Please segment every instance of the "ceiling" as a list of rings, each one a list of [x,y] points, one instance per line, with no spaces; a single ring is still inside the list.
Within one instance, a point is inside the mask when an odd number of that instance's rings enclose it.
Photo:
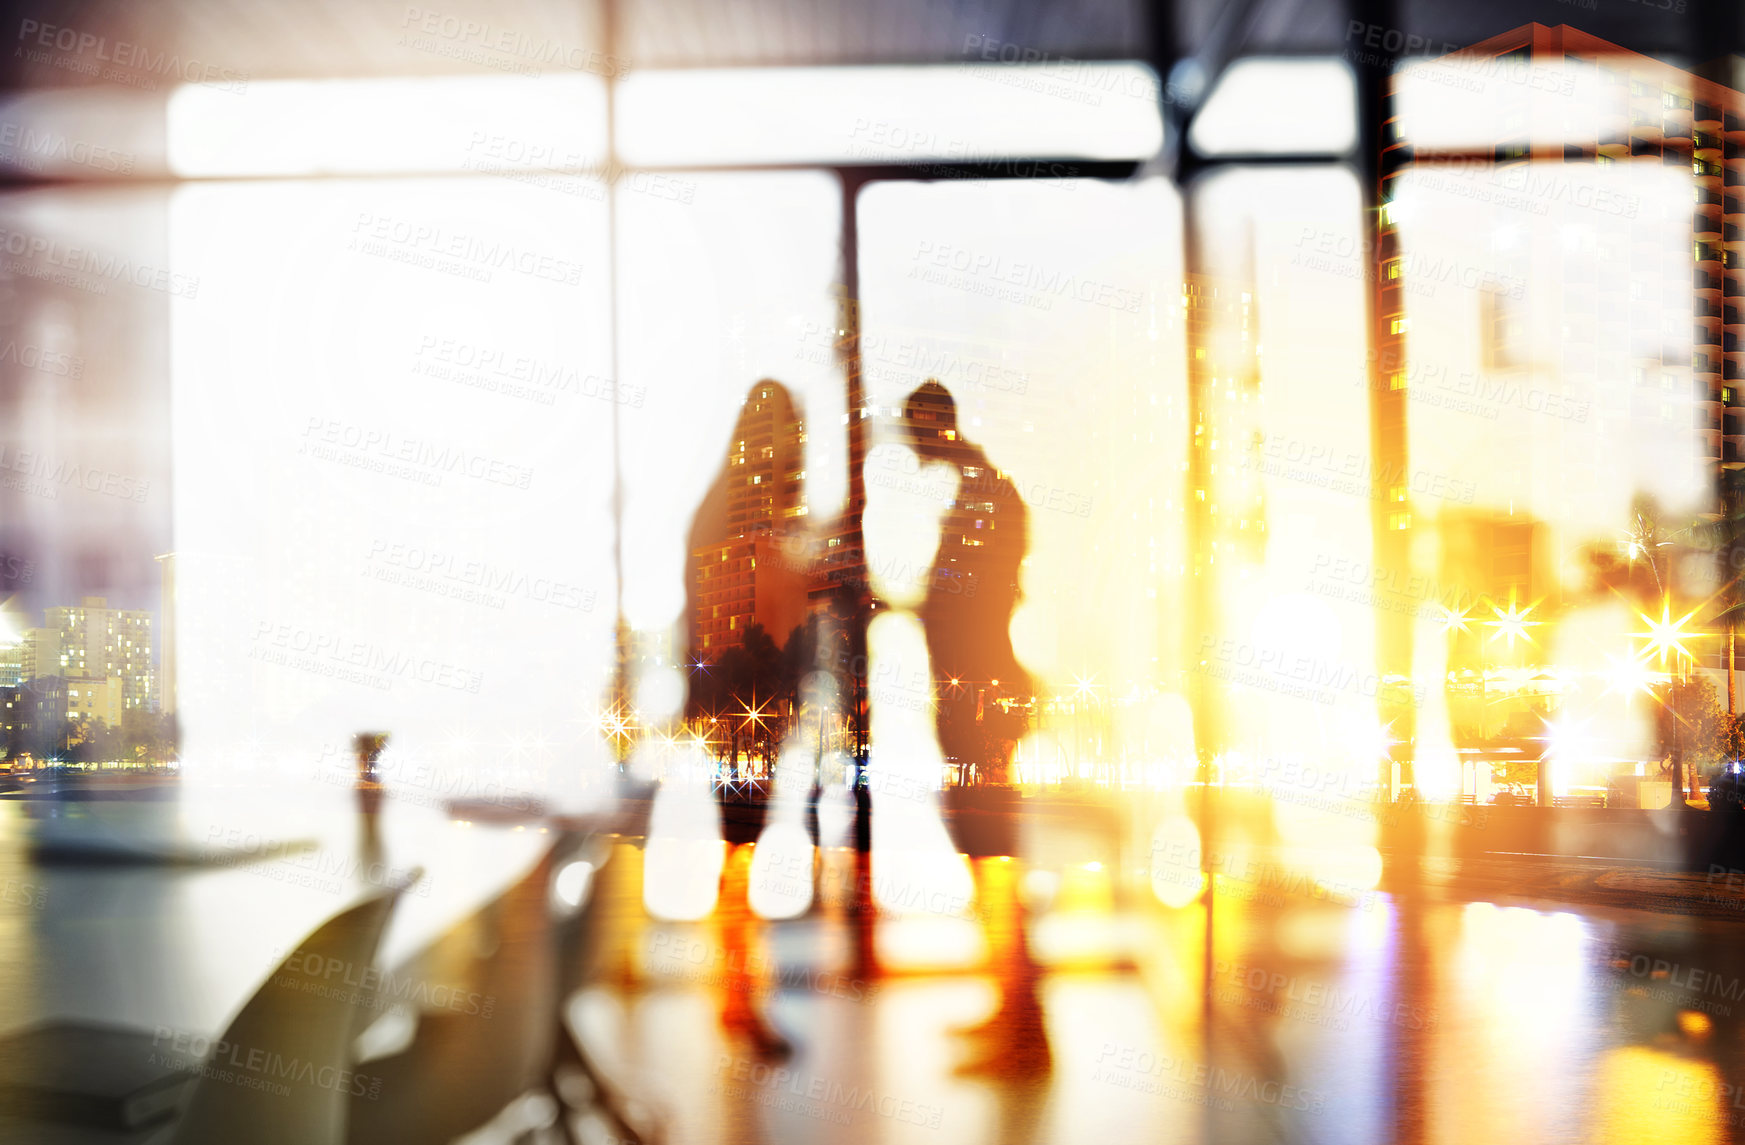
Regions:
[[[252,78],[421,75],[520,70],[535,76],[567,65],[550,56],[601,69],[608,53],[600,0],[75,0],[48,8],[38,0],[7,0],[5,23],[14,31],[15,49],[0,62],[0,89],[36,89],[99,84],[148,91],[173,85],[173,66],[194,64]],[[1236,0],[1189,0],[1155,5],[1136,0],[618,0],[620,54],[630,67],[949,62],[979,58],[983,48],[1081,58],[1145,58],[1153,9],[1166,14],[1188,48],[1200,43]],[[1531,21],[1571,24],[1639,51],[1680,59],[1711,58],[1744,46],[1745,6],[1726,0],[1671,0],[1684,14],[1626,0],[1398,0],[1396,24],[1437,43],[1470,43]],[[1349,46],[1345,0],[1259,0],[1244,39],[1247,52],[1337,53]]]

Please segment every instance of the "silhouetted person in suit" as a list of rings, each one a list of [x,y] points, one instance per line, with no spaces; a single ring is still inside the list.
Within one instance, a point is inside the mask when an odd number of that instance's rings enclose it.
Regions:
[[[1020,598],[1020,571],[1027,547],[1027,510],[1015,486],[992,465],[983,450],[961,437],[953,398],[941,384],[931,380],[910,394],[904,412],[911,445],[924,462],[945,462],[957,469],[958,489],[944,520],[926,597],[920,609],[936,690],[939,741],[944,756],[972,765],[982,779],[1006,782],[1015,738],[1022,730],[1024,708],[1008,713],[995,702],[1002,697],[1028,700],[1032,683],[1013,652],[1008,628]],[[1029,953],[1020,863],[1014,861],[1016,823],[999,832],[1004,855],[982,854],[974,859],[978,912],[987,934],[990,967],[1002,993],[996,1012],[982,1024],[959,1032],[977,1043],[959,1071],[1016,1080],[1047,1072],[1052,1063],[1038,990],[1039,972]]]
[[[954,399],[941,383],[931,380],[915,390],[906,401],[905,418],[912,446],[924,462],[946,462],[956,469],[959,481],[955,498],[944,519],[925,600],[919,610],[937,689],[939,741],[945,757],[973,766],[980,780],[1006,782],[1013,741],[1022,729],[1022,716],[1006,713],[997,702],[1002,696],[1022,702],[1030,698],[1031,680],[1015,657],[1009,634],[1010,621],[1020,599],[1020,570],[1027,548],[1027,509],[1015,486],[994,467],[982,449],[964,439],[958,429]]]

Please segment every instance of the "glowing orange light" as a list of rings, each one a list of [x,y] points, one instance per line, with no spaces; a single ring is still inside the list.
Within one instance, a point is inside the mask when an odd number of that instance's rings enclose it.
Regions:
[[[1533,639],[1527,630],[1531,627],[1537,626],[1542,622],[1530,621],[1526,619],[1537,605],[1529,605],[1525,608],[1520,608],[1512,596],[1507,610],[1493,604],[1492,609],[1497,619],[1485,622],[1487,626],[1498,630],[1491,636],[1492,640],[1505,636],[1512,651],[1517,637],[1533,644]]]
[[[1607,655],[1608,670],[1603,674],[1608,683],[1603,695],[1616,691],[1628,697],[1638,693],[1652,695],[1652,675],[1639,660],[1633,658],[1621,660]]]
[[[1677,1019],[1680,1030],[1689,1037],[1696,1038],[1704,1038],[1712,1031],[1712,1022],[1708,1015],[1698,1011],[1688,1010],[1680,1010]]]
[[[1442,625],[1444,632],[1465,632],[1470,630],[1470,617],[1465,609],[1453,609],[1446,606],[1439,606],[1442,613]]]
[[[1663,602],[1662,617],[1658,621],[1643,612],[1638,614],[1649,630],[1632,634],[1647,641],[1642,654],[1644,659],[1657,658],[1663,665],[1669,651],[1679,656],[1694,658],[1693,653],[1684,645],[1684,641],[1698,634],[1686,631],[1684,626],[1695,616],[1695,610],[1676,620],[1671,619],[1669,603]]]
[[[742,728],[749,724],[761,727],[766,710],[765,704],[758,703],[754,696],[752,705],[742,705],[742,713],[741,724]]]

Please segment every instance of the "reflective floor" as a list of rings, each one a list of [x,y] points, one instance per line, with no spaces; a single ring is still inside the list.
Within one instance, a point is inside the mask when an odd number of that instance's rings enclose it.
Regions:
[[[853,918],[842,915],[770,925],[750,952],[724,945],[721,923],[638,923],[613,981],[585,992],[570,1009],[587,1042],[611,1057],[618,1079],[666,1114],[673,1142],[950,1141],[1626,1142],[1735,1140],[1745,1119],[1739,1021],[1745,1005],[1745,927],[1725,918],[1564,904],[1534,896],[1591,863],[1486,863],[1482,880],[1444,862],[1409,893],[1381,893],[1342,905],[1227,883],[1204,904],[1172,909],[1121,896],[1093,877],[1034,919],[1032,949],[1047,964],[1039,987],[1053,1069],[963,1072],[971,1042],[953,1031],[989,1016],[1014,968],[993,963],[967,973],[899,972],[858,976]],[[796,1048],[788,1059],[760,1053],[757,1040],[725,1023],[741,966],[751,968],[771,1022]],[[1644,879],[1723,906],[1706,879],[1607,868],[1599,877]],[[1473,898],[1512,868],[1515,890]]]
[[[697,1145],[806,1141],[895,1142],[1721,1142],[1744,1138],[1745,880],[1619,860],[1492,854],[1466,859],[1388,856],[1381,889],[1343,896],[1291,873],[1302,852],[1255,843],[1173,907],[1118,858],[1029,866],[1014,857],[958,858],[975,895],[940,910],[889,913],[869,901],[881,859],[839,847],[814,852],[812,909],[778,922],[752,911],[755,844],[724,845],[715,907],[686,922],[651,915],[644,840],[613,834],[584,885],[558,874],[556,895],[593,903],[580,989],[564,1008],[584,1051],[650,1139]],[[215,1030],[297,936],[370,884],[368,870],[337,859],[310,880],[310,860],[286,857],[187,868],[41,865],[25,855],[22,805],[2,803],[4,1028],[59,1014],[193,1030]],[[426,808],[388,806],[377,841],[388,868],[423,855],[430,891],[409,896],[380,959],[398,968],[427,940],[521,874],[544,848],[538,827],[461,823]],[[477,1141],[556,1140],[550,1112],[532,1108]],[[344,856],[360,840],[351,822],[331,816],[323,855]],[[627,1140],[586,1115],[572,1126],[582,1141]]]

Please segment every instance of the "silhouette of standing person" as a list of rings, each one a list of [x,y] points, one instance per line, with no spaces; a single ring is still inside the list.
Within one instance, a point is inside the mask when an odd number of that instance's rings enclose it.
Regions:
[[[1027,549],[1027,510],[1015,486],[991,464],[985,452],[959,433],[954,399],[942,384],[930,379],[906,399],[905,418],[911,445],[924,462],[946,462],[957,470],[958,490],[944,519],[926,596],[920,610],[935,684],[939,743],[945,757],[986,781],[1005,782],[1025,709],[1009,712],[996,702],[1002,697],[1029,698],[1031,685],[1012,648],[1008,627],[1021,596],[1020,571]],[[995,1013],[980,1025],[958,1031],[976,1044],[959,1071],[1017,1080],[1048,1071],[1051,1059],[1039,995],[1040,975],[1029,951],[1013,825],[1008,818],[996,832],[997,842],[973,860],[978,910],[987,935],[990,964],[1002,995]]]
[[[810,562],[803,487],[804,429],[786,387],[767,378],[751,386],[743,400],[721,471],[696,513],[688,540],[685,660],[692,666],[688,716],[717,718],[716,728],[730,739],[731,780],[739,780],[742,752],[748,774],[760,746],[766,762],[772,746],[768,727],[779,717],[778,698],[797,694],[797,672],[780,645],[807,616]],[[762,1057],[785,1057],[792,1048],[764,1015],[760,1000],[769,990],[764,960],[757,951],[763,925],[749,906],[752,847],[761,832],[767,801],[730,782],[722,791],[723,833],[730,848],[723,869],[714,920],[724,952],[722,1024],[728,1032],[745,1038]],[[742,713],[749,708],[768,714],[751,720]]]
[[[686,662],[718,664],[729,651],[758,652],[747,637],[750,626],[758,623],[778,646],[807,615],[809,558],[803,481],[805,433],[788,390],[780,383],[767,379],[752,385],[744,398],[720,473],[694,515],[687,543]],[[779,677],[768,664],[759,663],[752,682],[762,689],[793,682]],[[693,682],[693,701],[707,701],[710,676],[699,669]]]
[[[912,446],[923,462],[946,462],[958,472],[957,493],[941,525],[941,538],[930,572],[927,596],[919,610],[937,690],[938,732],[943,755],[983,781],[1006,782],[1018,722],[996,702],[1001,698],[1028,699],[1031,680],[1015,657],[1009,634],[1010,621],[1020,599],[1020,570],[1027,548],[1027,509],[1015,486],[993,466],[982,449],[963,438],[958,430],[954,399],[942,384],[929,380],[908,397],[904,414]]]

